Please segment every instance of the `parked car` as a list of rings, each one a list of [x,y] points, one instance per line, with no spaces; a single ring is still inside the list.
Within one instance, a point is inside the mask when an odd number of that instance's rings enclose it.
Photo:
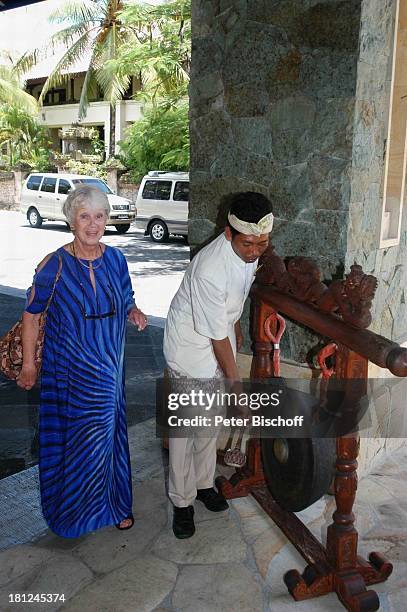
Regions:
[[[42,173],[33,173],[28,176],[22,187],[20,210],[27,218],[31,226],[37,228],[41,227],[44,220],[53,221],[62,221],[67,222],[62,210],[63,205],[68,193],[78,185],[83,183],[92,185],[102,190],[107,196],[111,210],[107,225],[113,225],[120,234],[127,232],[136,215],[136,208],[133,202],[120,196],[115,195],[103,180],[89,176],[70,174]]]
[[[167,240],[170,233],[187,237],[188,231],[189,174],[183,172],[150,171],[142,180],[138,193],[136,203],[137,214],[136,219],[136,227],[145,231],[145,235],[149,235],[154,242],[163,242]]]

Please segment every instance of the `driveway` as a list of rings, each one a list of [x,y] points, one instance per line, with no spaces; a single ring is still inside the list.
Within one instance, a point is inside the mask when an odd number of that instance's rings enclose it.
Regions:
[[[171,238],[168,243],[160,244],[154,243],[133,225],[125,235],[118,235],[115,229],[107,230],[103,241],[107,244],[118,248],[123,252],[127,259],[138,306],[148,314],[157,317],[166,317],[170,303],[181,282],[184,273],[189,261],[189,248],[182,238]],[[56,222],[45,223],[40,229],[31,228],[23,215],[14,211],[0,211],[0,292],[13,293],[12,288],[21,291],[13,292],[18,295],[30,285],[35,267],[46,254],[71,241],[73,236],[64,223]]]

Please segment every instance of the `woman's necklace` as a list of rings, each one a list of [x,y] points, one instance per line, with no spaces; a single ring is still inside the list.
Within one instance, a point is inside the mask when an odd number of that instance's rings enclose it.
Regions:
[[[71,248],[72,246],[72,251],[75,258],[82,266],[90,270],[95,270],[99,268],[102,264],[103,262],[103,253],[101,245],[99,243],[99,247],[101,252],[101,259],[100,263],[96,266],[93,266],[92,262],[90,262],[90,266],[84,263],[77,257],[75,251],[74,244],[72,241]]]

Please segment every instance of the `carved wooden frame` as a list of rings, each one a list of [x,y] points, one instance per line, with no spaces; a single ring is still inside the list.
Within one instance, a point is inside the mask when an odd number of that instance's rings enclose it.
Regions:
[[[292,258],[287,266],[271,247],[262,259],[261,266],[251,293],[253,301],[252,318],[252,330],[254,349],[251,377],[256,380],[273,376],[272,347],[265,330],[265,322],[279,312],[336,342],[335,367],[336,377],[344,379],[366,379],[369,360],[399,376],[407,376],[407,350],[381,336],[365,329],[371,322],[370,308],[377,284],[375,277],[364,274],[360,266],[354,265],[344,281],[335,281],[328,286],[321,282],[320,273],[315,263],[311,259],[300,257]],[[296,570],[286,572],[284,579],[289,591],[296,600],[311,598],[335,591],[344,606],[353,612],[378,610],[379,600],[375,591],[367,590],[366,586],[386,580],[392,571],[392,566],[380,553],[371,552],[368,562],[357,555],[358,534],[354,526],[355,517],[352,511],[357,489],[357,459],[359,448],[359,438],[357,434],[337,438],[337,454],[334,486],[336,506],[332,524],[328,527],[326,548],[316,539],[294,513],[282,509],[272,497],[264,478],[259,440],[251,439],[248,444],[248,462],[229,479],[218,477],[216,484],[226,498],[241,497],[251,493],[297,549],[308,564],[302,575]]]

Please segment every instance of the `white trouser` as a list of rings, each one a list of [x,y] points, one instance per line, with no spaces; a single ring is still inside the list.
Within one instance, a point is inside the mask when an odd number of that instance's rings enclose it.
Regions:
[[[168,491],[169,497],[175,507],[186,507],[192,504],[196,497],[197,489],[203,489],[213,487],[217,456],[217,437],[219,432],[215,429],[199,428],[191,430],[189,438],[179,437],[169,437],[169,474]],[[196,379],[189,379],[168,368],[172,391],[177,392],[188,392],[192,389],[202,389],[207,392],[213,393],[222,388],[221,370],[217,371],[213,379],[200,381]],[[215,403],[210,413],[205,411],[201,405],[201,415],[212,416],[223,408]],[[196,407],[191,415],[197,414]]]
[[[215,470],[216,468],[217,438],[215,435],[207,438],[196,436],[188,438],[169,438],[169,475],[168,494],[173,504],[178,507],[185,507],[192,504],[197,494],[197,489],[203,489],[213,487]]]

